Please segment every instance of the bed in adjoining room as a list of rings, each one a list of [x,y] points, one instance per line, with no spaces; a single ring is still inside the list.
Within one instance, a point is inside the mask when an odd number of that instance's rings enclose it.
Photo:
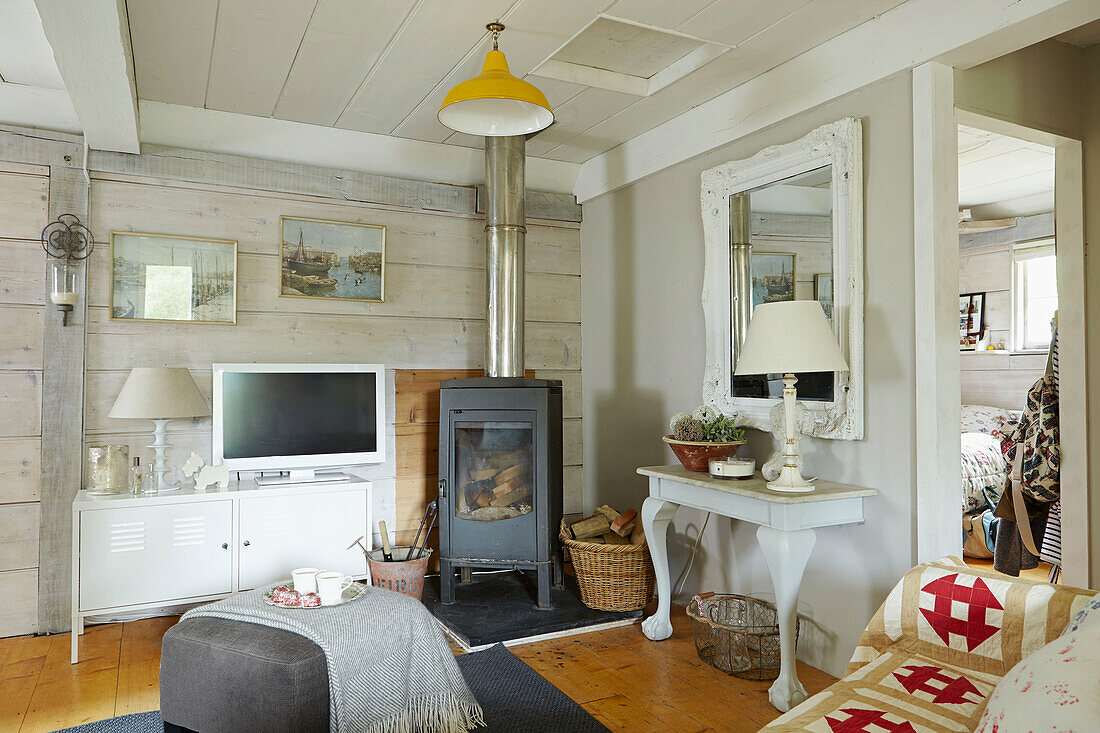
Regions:
[[[964,512],[986,506],[986,493],[994,503],[998,500],[1003,489],[1008,468],[1004,457],[1002,443],[1010,439],[1022,412],[994,407],[977,405],[962,405],[961,430],[962,507]]]

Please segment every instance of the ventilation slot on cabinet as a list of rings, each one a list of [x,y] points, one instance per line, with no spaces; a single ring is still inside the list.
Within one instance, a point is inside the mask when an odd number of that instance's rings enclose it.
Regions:
[[[195,517],[184,517],[175,519],[173,525],[174,529],[173,536],[174,546],[178,547],[200,545],[206,543],[206,519],[204,515]]]
[[[111,524],[110,535],[110,549],[112,553],[120,552],[145,551],[145,523],[141,521],[136,522],[121,522]]]

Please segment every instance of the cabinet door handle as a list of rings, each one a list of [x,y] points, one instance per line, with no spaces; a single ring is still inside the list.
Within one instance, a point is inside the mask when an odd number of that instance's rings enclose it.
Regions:
[[[228,543],[223,543],[222,542],[221,547],[223,550],[227,550],[229,546]]]
[[[246,547],[250,546],[250,541],[246,540],[242,544]]]

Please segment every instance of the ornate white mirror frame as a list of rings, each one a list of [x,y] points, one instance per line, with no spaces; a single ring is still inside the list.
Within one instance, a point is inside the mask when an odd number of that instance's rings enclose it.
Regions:
[[[701,206],[705,238],[705,269],[702,299],[707,331],[707,358],[703,389],[705,402],[727,415],[738,414],[740,424],[763,430],[772,430],[771,411],[782,399],[735,397],[732,392],[734,312],[732,301],[730,197],[831,165],[833,264],[834,283],[833,325],[850,370],[835,374],[833,402],[806,402],[800,432],[816,437],[851,440],[862,439],[864,432],[863,397],[863,226],[862,131],[859,119],[845,118],[816,129],[797,141],[764,149],[750,158],[731,162],[703,171],[701,178]]]

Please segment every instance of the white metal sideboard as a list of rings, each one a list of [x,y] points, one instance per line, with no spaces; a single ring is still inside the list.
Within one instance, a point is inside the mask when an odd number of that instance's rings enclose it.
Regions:
[[[358,537],[365,536],[365,544],[371,548],[371,483],[352,474],[352,482],[260,487],[253,481],[231,482],[225,490],[196,491],[192,488],[164,494],[92,496],[81,490],[73,502],[72,663],[78,662],[78,643],[86,617],[209,601],[290,577],[292,568],[306,566],[339,571],[360,579],[367,574],[366,560],[359,548],[346,549]]]
[[[769,701],[783,713],[807,698],[807,693],[797,677],[795,661],[795,629],[798,593],[803,573],[816,539],[814,528],[863,522],[863,498],[879,494],[875,489],[817,480],[813,493],[781,493],[768,490],[760,474],[745,480],[714,479],[706,473],[689,471],[678,465],[637,468],[638,473],[649,477],[649,497],[644,501],[641,516],[656,573],[658,604],[657,612],[642,623],[642,630],[649,639],[659,641],[671,636],[671,585],[667,554],[666,528],[680,506],[689,506],[758,525],[757,538],[772,577],[779,619],[781,659],[780,674],[769,690]]]

